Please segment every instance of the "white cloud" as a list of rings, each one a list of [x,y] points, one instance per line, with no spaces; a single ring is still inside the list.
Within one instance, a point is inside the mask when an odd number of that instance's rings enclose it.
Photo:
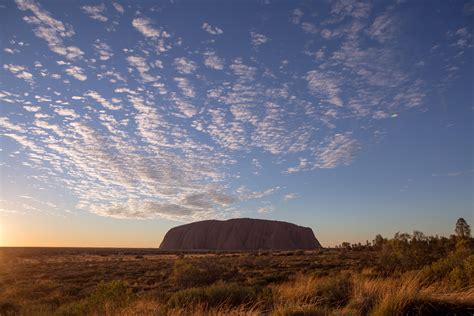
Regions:
[[[31,82],[33,81],[33,77],[32,73],[28,72],[26,68],[24,66],[12,64],[4,64],[3,67],[6,71],[7,70],[17,77],[26,81]]]
[[[22,107],[29,112],[36,112],[40,110],[41,108],[38,106],[32,106],[26,105]]]
[[[253,158],[251,162],[253,171],[253,174],[258,175],[260,171],[262,168],[262,166],[259,160],[255,158]]]
[[[125,12],[124,7],[121,5],[117,3],[114,3],[112,4],[117,11],[118,12],[122,14]]]
[[[332,34],[332,32],[328,29],[323,29],[321,32],[321,36],[326,39],[327,39],[331,38]]]
[[[4,48],[4,50],[3,48],[4,52],[11,54],[14,54],[20,52],[18,49]]]
[[[237,200],[233,196],[226,194],[222,192],[213,191],[211,192],[200,193],[192,194],[188,195],[181,199],[180,204],[190,208],[196,209],[200,209],[204,210],[209,209],[216,205],[224,206],[229,205],[235,202]]]
[[[240,77],[240,79],[247,80],[251,81],[255,79],[256,74],[257,70],[255,67],[249,66],[243,63],[243,62],[240,58],[236,58],[230,67],[234,73],[236,75]]]
[[[301,23],[302,18],[304,14],[304,13],[301,9],[297,8],[292,11],[292,12],[290,20],[292,23],[297,24]]]
[[[128,59],[126,60],[130,63],[129,64],[136,68],[137,71],[139,72],[140,76],[143,80],[143,82],[147,83],[154,82],[158,81],[161,77],[157,75],[153,75],[149,74],[150,67],[144,58],[139,56],[130,56],[126,58]]]
[[[35,120],[34,124],[38,127],[39,127],[46,130],[51,130],[56,134],[61,137],[65,137],[63,136],[65,135],[62,129],[58,125],[52,124],[48,122],[40,120]]]
[[[0,128],[17,132],[21,133],[25,133],[26,131],[27,130],[23,127],[22,126],[11,123],[8,118],[4,117],[0,117]]]
[[[141,33],[146,37],[155,38],[160,37],[161,33],[161,32],[158,28],[153,27],[152,22],[149,18],[145,17],[137,17],[139,18],[135,18],[132,22],[133,27],[134,27]]]
[[[84,73],[84,70],[81,68],[77,66],[70,66],[72,67],[67,67],[65,70],[66,73],[71,76],[78,80],[83,81],[84,81],[88,78],[87,77]]]
[[[147,201],[129,200],[125,203],[114,203],[98,205],[92,205],[90,211],[98,215],[116,218],[124,219],[128,218],[137,219],[164,218],[171,218],[176,220],[188,218],[201,210],[199,209],[194,209],[174,204],[169,204],[152,201]]]
[[[305,22],[301,24],[302,29],[306,32],[311,34],[315,34],[319,33],[319,28],[314,25],[314,24],[306,22]]]
[[[101,96],[98,92],[91,90],[84,94],[84,95],[89,97],[91,98],[100,104],[105,108],[109,110],[117,110],[121,109],[121,106],[111,104],[110,102]]]
[[[95,49],[99,55],[99,59],[104,61],[110,59],[113,55],[113,53],[111,47],[107,44],[99,40],[96,40],[94,44],[94,47]]]
[[[266,151],[276,155],[304,150],[307,136],[304,127],[293,128],[291,132],[288,130],[285,111],[283,107],[275,103],[267,102],[265,105],[266,113],[265,117],[256,124],[256,128],[252,136],[252,142],[254,146],[261,147]]]
[[[17,142],[24,147],[29,149],[34,152],[39,153],[43,153],[43,150],[38,147],[35,143],[26,136],[15,134],[9,133],[5,133],[4,136],[11,138]]]
[[[41,6],[33,1],[25,0],[16,0],[18,8],[23,11],[31,11],[34,16],[26,16],[22,19],[30,24],[36,25],[34,32],[36,36],[46,41],[50,50],[58,54],[62,55],[71,60],[79,59],[85,53],[77,47],[73,46],[64,46],[63,38],[71,37],[74,35],[74,31],[71,26],[53,18],[49,12],[41,8]]]
[[[392,39],[394,36],[397,29],[397,19],[389,12],[387,12],[375,18],[374,22],[373,22],[368,31],[368,34],[373,38],[377,40],[382,43]]]
[[[315,167],[325,169],[334,168],[340,165],[349,165],[354,158],[355,153],[359,150],[360,147],[358,141],[352,138],[352,134],[346,133],[344,134],[336,134],[328,139],[316,152],[316,160]]]
[[[58,114],[58,115],[72,118],[74,119],[79,117],[76,112],[72,109],[64,108],[57,108],[53,110]]]
[[[185,117],[190,118],[196,115],[198,111],[197,111],[196,107],[187,102],[184,101],[177,98],[174,101],[176,106],[179,110]]]
[[[391,116],[387,113],[383,111],[376,111],[374,112],[372,117],[375,119],[384,119],[389,117]]]
[[[263,206],[257,209],[257,212],[260,213],[269,213],[274,211],[274,207],[269,205],[265,205],[267,206]]]
[[[82,6],[81,8],[90,18],[103,22],[105,22],[109,19],[103,14],[106,9],[104,4],[100,4],[102,5],[97,5],[93,6],[93,5]]]
[[[343,103],[339,95],[340,93],[340,84],[336,78],[330,75],[316,70],[312,70],[306,74],[306,78],[309,90],[314,94],[322,97],[324,101],[332,104],[338,106],[343,106]]]
[[[270,39],[266,36],[262,34],[256,32],[252,32],[250,33],[251,37],[251,42],[253,46],[259,46],[268,42],[269,40]]]
[[[289,174],[299,172],[307,169],[309,165],[308,160],[304,158],[300,158],[299,160],[299,164],[297,166],[293,167],[289,167],[285,172]]]
[[[240,200],[244,200],[261,199],[261,198],[269,196],[277,192],[280,188],[280,187],[269,188],[269,189],[262,191],[251,191],[247,188],[243,186],[239,188],[238,187],[237,191]]]
[[[204,54],[204,60],[205,66],[217,70],[223,70],[224,68],[224,63],[223,59],[217,56],[215,52],[211,51],[209,51]]]
[[[204,30],[210,34],[215,35],[219,35],[223,33],[223,30],[216,26],[212,26],[206,22],[204,24],[203,22],[202,29]]]
[[[469,170],[455,171],[446,173],[436,174],[432,174],[433,177],[455,177],[465,175],[472,173],[474,173],[474,169],[467,169]]]
[[[178,86],[181,90],[183,94],[184,95],[191,98],[195,97],[195,93],[194,89],[187,79],[182,77],[178,77],[174,78],[174,80],[177,84]]]
[[[174,60],[174,64],[178,71],[183,74],[190,74],[194,72],[197,68],[196,63],[193,61],[189,59],[184,57],[179,57],[181,58],[175,58]]]
[[[211,135],[214,141],[221,146],[230,150],[236,150],[241,149],[248,144],[247,136],[243,127],[241,123],[237,122],[228,122],[226,118],[226,113],[223,109],[219,108],[211,108],[206,111],[211,115],[211,122],[207,127],[205,131],[210,135]]]
[[[362,1],[342,0],[337,0],[332,2],[332,6],[331,13],[340,18],[350,17],[359,18],[365,18],[369,16],[371,8],[371,3]]]
[[[300,195],[297,193],[291,193],[284,195],[283,201],[287,201],[293,200],[299,198]]]

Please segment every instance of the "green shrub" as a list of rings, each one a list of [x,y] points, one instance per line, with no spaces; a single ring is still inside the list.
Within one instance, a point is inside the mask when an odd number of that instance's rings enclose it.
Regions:
[[[471,255],[463,261],[463,265],[465,272],[466,276],[468,279],[469,286],[470,285],[474,285],[474,255]]]
[[[171,276],[171,280],[178,286],[183,287],[196,287],[209,285],[221,279],[225,271],[222,267],[216,264],[216,262],[210,262],[207,260],[203,259],[199,262],[201,266],[197,266],[197,262],[193,262],[183,259],[175,260]]]
[[[113,307],[124,307],[128,305],[133,300],[134,296],[131,290],[124,281],[120,280],[116,280],[108,282],[101,281],[98,285],[93,295],[89,298],[89,302],[94,306],[102,306],[107,305]]]
[[[254,302],[258,299],[258,294],[255,288],[252,287],[240,286],[236,284],[231,284],[217,283],[207,287],[185,289],[172,294],[168,301],[168,306],[171,308],[180,307],[190,305],[196,305],[200,304],[212,307],[224,305],[229,306],[235,306]]]
[[[448,277],[450,285],[455,288],[461,288],[469,286],[474,284],[474,255],[471,255],[464,260],[450,272]]]
[[[70,316],[81,315],[96,314],[94,313],[102,314],[126,307],[131,304],[131,303],[135,298],[131,290],[123,280],[116,280],[108,282],[101,281],[97,286],[93,294],[87,298],[81,301],[75,302],[61,306],[58,310],[58,315],[66,315]]]
[[[468,280],[462,267],[455,267],[449,274],[448,276],[450,285],[454,287],[455,288],[461,288],[467,285],[468,284]]]
[[[177,259],[174,263],[171,278],[178,286],[182,286],[187,287],[196,285],[200,276],[200,271],[194,266],[188,262],[183,259]]]
[[[442,280],[444,278],[448,275],[450,271],[454,268],[455,264],[451,257],[443,258],[431,264],[426,266],[421,270],[420,275],[422,280],[427,284],[433,283],[433,282]]]
[[[443,258],[431,264],[424,267],[420,272],[421,278],[426,285],[437,281],[447,280],[450,285],[455,288],[461,288],[473,283],[474,283],[474,255],[468,256],[469,252],[464,249],[459,249],[450,254],[447,258]]]

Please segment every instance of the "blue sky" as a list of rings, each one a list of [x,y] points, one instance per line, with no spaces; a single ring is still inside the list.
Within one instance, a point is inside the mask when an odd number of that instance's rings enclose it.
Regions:
[[[167,229],[184,222],[218,218],[251,217],[283,220],[311,227],[323,245],[371,240],[377,232],[389,236],[398,231],[420,230],[434,234],[450,234],[458,216],[473,222],[473,30],[474,2],[452,1],[360,1],[173,1],[113,2],[7,1],[0,4],[1,36],[0,116],[1,144],[0,241],[5,245],[156,246]]]

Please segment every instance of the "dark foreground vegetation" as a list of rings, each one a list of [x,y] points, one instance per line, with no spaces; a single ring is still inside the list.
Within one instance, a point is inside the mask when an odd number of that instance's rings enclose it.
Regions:
[[[474,315],[474,240],[470,237],[469,225],[457,222],[455,235],[448,237],[428,237],[419,232],[411,234],[397,234],[390,240],[378,235],[371,243],[351,245],[346,243],[337,248],[314,251],[203,252],[161,252],[155,249],[130,249],[0,248],[0,315],[305,315]]]

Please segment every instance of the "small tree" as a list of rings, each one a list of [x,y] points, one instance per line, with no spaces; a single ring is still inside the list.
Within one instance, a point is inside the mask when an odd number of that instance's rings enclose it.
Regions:
[[[463,238],[468,238],[471,236],[471,232],[470,227],[467,223],[464,218],[459,218],[456,223],[455,231],[458,237]]]
[[[351,247],[350,243],[348,242],[342,242],[341,244],[341,248],[346,249],[350,249]]]
[[[378,250],[381,250],[383,245],[384,244],[386,240],[381,236],[383,235],[377,234],[373,242],[374,247]]]

